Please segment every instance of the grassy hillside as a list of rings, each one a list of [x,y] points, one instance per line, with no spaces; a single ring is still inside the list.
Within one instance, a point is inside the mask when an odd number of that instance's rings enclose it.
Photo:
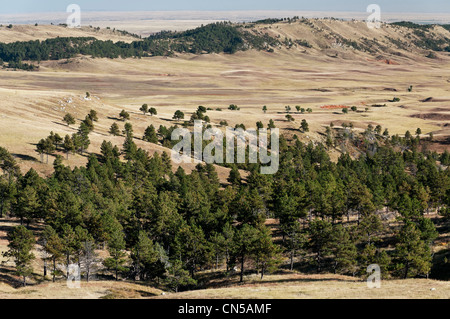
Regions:
[[[116,275],[111,266],[100,265],[99,281],[86,284],[86,296],[94,298],[154,297],[173,289],[176,275],[194,277],[197,282],[187,281],[180,286],[194,291],[164,296],[192,298],[206,297],[335,298],[361,297],[444,298],[448,295],[448,283],[421,279],[425,276],[448,280],[449,233],[448,216],[449,185],[448,164],[449,139],[450,63],[448,48],[449,30],[440,26],[422,27],[405,23],[369,30],[364,22],[296,18],[241,24],[214,24],[179,33],[163,32],[141,40],[121,34],[116,41],[104,39],[111,30],[80,30],[74,33],[60,26],[61,38],[32,33],[40,27],[29,27],[27,36],[0,45],[0,54],[4,60],[0,93],[0,159],[0,207],[6,218],[0,220],[0,251],[7,251],[7,236],[23,215],[34,236],[39,239],[46,225],[51,225],[62,238],[70,238],[67,224],[83,239],[86,231],[93,239],[102,261],[108,259],[112,235],[123,234],[125,256],[132,257],[118,273],[119,284],[111,281]],[[170,159],[160,155],[171,150],[170,130],[177,126],[190,126],[189,120],[199,116],[198,108],[202,105],[211,127],[255,127],[258,121],[266,128],[271,120],[283,135],[280,171],[273,176],[259,176],[252,165],[239,165],[241,178],[229,179],[231,167],[188,164],[170,166]],[[37,249],[29,287],[15,291],[20,279],[14,273],[14,264],[2,257],[0,296],[50,296],[83,297],[84,291],[70,292],[64,288],[64,275],[59,272],[56,284],[42,277],[43,261]],[[226,271],[224,245],[215,244],[231,228],[241,242],[255,234],[264,239],[242,264],[237,246],[230,246],[234,259],[228,264],[248,269],[239,285],[239,276]],[[164,263],[164,278],[151,278],[158,270],[149,266],[141,284],[127,281],[140,272],[135,253],[142,232],[155,246],[156,264]],[[382,262],[388,278],[416,277],[405,281],[385,280],[386,290],[368,291],[363,282],[366,262]],[[401,239],[411,235],[423,263],[415,263],[411,269],[403,263]],[[62,142],[48,139],[56,133],[63,138],[89,137],[87,150],[65,153]],[[323,225],[331,246],[326,246],[324,258],[314,245]],[[351,262],[346,264],[338,253],[340,241],[353,245]],[[148,142],[142,137],[151,124],[158,131],[156,141]],[[87,116],[93,109],[99,117],[86,134]],[[278,267],[282,270],[258,280],[255,273]],[[157,115],[144,114],[140,109],[144,103],[157,109]],[[304,243],[304,247],[290,256],[289,243]],[[62,119],[70,112],[76,122],[68,126]],[[50,151],[42,151],[40,141],[50,141]],[[293,223],[306,238],[294,238]],[[119,135],[110,134],[111,125],[119,124]],[[175,111],[183,111],[185,119],[174,119]],[[120,119],[121,110],[131,115],[125,122]],[[124,131],[126,122],[133,127],[133,134]],[[349,276],[327,274],[333,270]],[[288,271],[291,266],[304,274]],[[10,171],[20,167],[21,173]]]
[[[421,26],[405,22],[387,25],[377,30],[369,29],[365,23],[354,21],[340,21],[333,19],[301,19],[297,17],[286,19],[270,19],[248,24],[215,23],[182,32],[161,32],[144,39],[131,42],[113,40],[116,36],[116,31],[112,31],[113,39],[104,41],[105,31],[88,29],[84,31],[92,37],[61,37],[37,41],[7,43],[0,46],[0,58],[12,68],[30,69],[32,65],[22,64],[23,61],[37,61],[56,60],[74,57],[78,54],[100,57],[117,58],[159,56],[170,56],[181,53],[205,54],[218,53],[234,53],[251,49],[272,52],[276,49],[316,49],[328,55],[337,57],[338,53],[334,50],[342,47],[351,49],[356,53],[363,54],[379,60],[386,60],[388,56],[402,56],[412,54],[435,58],[435,54],[429,51],[450,51],[450,33],[447,27],[433,25]],[[122,33],[124,37],[129,35]],[[111,33],[109,29],[106,34]]]

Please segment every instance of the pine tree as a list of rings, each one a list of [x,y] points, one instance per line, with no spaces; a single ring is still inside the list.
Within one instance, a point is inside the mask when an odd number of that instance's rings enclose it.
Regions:
[[[295,222],[283,224],[281,227],[284,234],[286,234],[287,238],[284,242],[284,245],[289,253],[290,265],[290,271],[294,270],[294,260],[298,253],[302,251],[306,247],[307,239],[304,233],[302,232],[301,225],[298,221],[293,221]]]
[[[120,119],[123,121],[129,120],[130,118],[130,114],[124,110],[122,110],[119,115]]]
[[[74,153],[75,151],[75,147],[74,143],[72,139],[69,135],[66,135],[64,139],[63,148],[67,155],[67,159],[69,159],[69,153]]]
[[[240,229],[236,231],[235,235],[233,251],[233,255],[240,261],[240,282],[244,282],[245,267],[246,261],[251,258],[254,253],[258,238],[258,229],[254,227],[247,224],[244,224]]]
[[[172,161],[170,156],[169,155],[166,151],[164,151],[161,156],[162,166],[162,170],[163,174],[170,175],[172,172]]]
[[[384,229],[381,219],[374,212],[363,217],[358,226],[357,225],[357,230],[360,236],[360,240],[364,242],[369,245],[373,242],[377,240],[376,235],[377,234],[381,233]]]
[[[76,235],[73,229],[70,225],[66,224],[62,226],[62,227],[61,235],[60,235],[62,242],[62,252],[64,257],[64,261],[66,268],[66,273],[67,279],[69,276],[69,267],[71,264],[75,254],[77,242],[76,241]]]
[[[143,139],[144,140],[148,142],[156,144],[158,143],[158,139],[155,127],[152,125],[150,125],[145,131]]]
[[[133,139],[134,135],[133,134],[133,127],[131,123],[127,122],[128,123],[125,123],[123,132],[122,132],[126,137],[127,138]]]
[[[301,129],[304,133],[309,132],[309,125],[305,119],[303,119],[301,123]]]
[[[127,136],[124,143],[123,148],[123,154],[125,154],[125,159],[128,160],[133,160],[136,156],[138,150],[136,145],[132,137]]]
[[[331,249],[331,244],[332,226],[329,222],[322,220],[318,219],[311,221],[309,226],[310,238],[309,245],[311,249],[315,256],[314,259],[314,263],[317,268],[317,272],[319,273],[323,270],[325,258],[330,255]]]
[[[241,184],[241,179],[242,179],[239,171],[237,167],[235,166],[234,165],[230,172],[228,179],[228,182],[231,184],[236,186]]]
[[[353,242],[349,232],[345,227],[340,224],[336,224],[333,228],[331,236],[331,249],[333,257],[333,268],[335,273],[339,272],[343,273],[347,273],[354,274],[356,270],[357,260],[357,249],[355,243]]]
[[[26,286],[26,278],[32,274],[33,269],[31,263],[35,258],[35,256],[32,252],[35,243],[35,239],[33,233],[29,230],[28,230],[23,226],[19,226],[14,228],[8,233],[7,237],[9,242],[8,247],[8,251],[3,253],[3,257],[12,258],[15,264],[16,272],[17,275],[23,277],[23,286]]]
[[[47,255],[49,260],[52,262],[52,266],[53,268],[51,273],[53,282],[55,282],[56,277],[57,273],[57,266],[56,268],[57,263],[63,256],[63,245],[62,241],[54,229],[50,226],[46,226],[42,234],[41,241],[43,244],[43,248]]]
[[[44,139],[41,139],[37,145],[37,150],[39,154],[47,154],[47,165],[48,163],[48,158],[49,154],[53,154],[54,153],[56,149],[54,144],[52,140],[48,138]]]
[[[220,233],[214,232],[211,236],[209,240],[210,241],[212,250],[214,254],[215,260],[215,269],[218,270],[219,268],[219,264],[222,258],[225,253],[225,249],[224,245],[225,241],[225,237]]]
[[[75,146],[78,143],[80,153],[83,154],[85,150],[87,150],[91,142],[90,143],[89,135],[93,127],[94,126],[90,127],[86,122],[87,121],[83,121],[80,125],[78,132],[75,134],[79,137],[75,144],[75,139],[74,142]],[[89,120],[88,122],[92,123],[93,122]]]
[[[194,285],[198,282],[189,276],[189,272],[182,268],[182,263],[178,260],[174,260],[167,269],[166,277],[165,282],[167,286],[171,288],[174,292],[178,293],[179,289],[185,287]]]
[[[63,120],[68,126],[72,125],[76,123],[75,118],[69,113],[68,113],[64,116]]]
[[[96,245],[94,240],[92,239],[87,239],[81,243],[82,247],[83,254],[81,262],[83,263],[86,273],[86,281],[89,282],[90,278],[90,274],[94,266],[98,261],[99,260],[98,255],[95,250],[96,249]]]
[[[80,125],[79,131],[81,135],[81,131],[82,132],[86,134],[87,134],[91,133],[94,129],[94,125],[92,120],[91,119],[89,115],[87,115]]]
[[[120,135],[120,131],[119,127],[117,123],[113,123],[110,128],[109,133],[114,136],[118,136]]]
[[[192,224],[193,225],[181,227],[176,236],[175,241],[177,245],[176,255],[179,255],[184,262],[185,266],[189,271],[192,278],[195,278],[195,274],[198,268],[202,267],[208,263],[210,259],[210,249],[209,244],[206,240],[203,230],[199,226]]]
[[[395,268],[404,279],[421,274],[428,274],[431,268],[431,262],[432,258],[429,246],[421,239],[421,233],[412,222],[407,221],[397,235],[397,242],[394,255],[395,259]]]
[[[381,274],[382,278],[387,278],[389,277],[388,273],[388,269],[391,264],[391,259],[385,250],[377,249],[373,243],[366,245],[361,251],[358,256],[359,272],[362,277],[367,277],[367,269],[369,265],[376,264],[380,266]]]
[[[39,199],[38,194],[35,188],[31,186],[26,186],[24,189],[19,191],[17,195],[15,200],[12,205],[11,210],[12,215],[20,219],[22,226],[24,222],[28,225],[39,217],[40,207]]]
[[[143,104],[140,109],[141,113],[142,111],[145,116],[148,112],[149,111],[148,104]]]
[[[157,115],[158,114],[156,109],[153,107],[149,109],[149,112],[151,116]]]
[[[261,281],[266,273],[267,272],[275,272],[282,261],[281,256],[281,248],[273,242],[271,232],[267,227],[263,226],[259,231],[257,239],[255,243],[255,248],[254,255],[256,267],[260,270],[261,276]]]
[[[62,137],[57,133],[56,134],[52,131],[49,136],[48,139],[54,144],[55,148],[56,149],[57,149],[59,144],[63,141]]]
[[[177,110],[174,115],[173,118],[175,120],[180,120],[185,118],[185,114],[182,111],[178,110]]]
[[[98,115],[97,111],[93,110],[90,110],[90,112],[88,116],[90,120],[94,122],[98,122]]]
[[[115,277],[117,282],[119,279],[119,273],[125,271],[126,269],[124,266],[126,259],[125,258],[127,255],[125,251],[126,245],[123,230],[119,227],[112,232],[109,240],[107,249],[110,255],[110,257],[104,260],[105,267],[115,272]]]
[[[132,261],[131,267],[132,267],[133,278],[137,277],[142,281],[154,278],[153,268],[153,264],[158,263],[158,256],[156,251],[155,251],[153,243],[146,233],[142,231],[140,231],[138,236],[138,240],[134,247],[132,248],[130,257]]]

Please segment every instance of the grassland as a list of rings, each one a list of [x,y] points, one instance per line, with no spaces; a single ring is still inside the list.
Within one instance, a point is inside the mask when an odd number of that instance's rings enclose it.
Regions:
[[[282,38],[301,38],[314,44],[313,48],[279,48],[275,52],[253,51],[239,52],[233,55],[220,54],[202,55],[184,54],[169,58],[159,57],[136,59],[93,59],[89,57],[78,57],[70,60],[41,62],[39,72],[0,70],[0,145],[8,149],[17,159],[24,172],[32,167],[45,176],[52,172],[52,161],[42,164],[36,151],[36,143],[53,131],[62,135],[75,133],[77,126],[66,126],[61,120],[67,112],[73,113],[79,123],[91,109],[96,109],[100,119],[91,135],[89,152],[98,153],[103,139],[122,146],[124,138],[109,136],[108,131],[122,109],[129,111],[136,136],[143,135],[146,126],[173,125],[172,116],[176,110],[183,110],[189,118],[199,105],[212,108],[208,113],[214,125],[225,119],[231,127],[242,123],[247,127],[255,127],[256,121],[262,121],[266,126],[270,119],[289,136],[296,134],[303,141],[324,142],[322,134],[330,123],[337,125],[351,122],[357,130],[363,130],[370,124],[388,128],[391,134],[403,134],[409,129],[413,134],[419,126],[425,136],[432,131],[436,140],[426,146],[437,151],[449,150],[450,121],[450,55],[440,51],[435,59],[426,58],[426,51],[417,51],[395,55],[375,56],[344,46],[333,46],[335,39],[326,37],[316,38],[301,25],[277,24],[260,28]],[[381,289],[370,290],[363,281],[350,277],[330,275],[304,275],[296,273],[269,275],[262,281],[254,277],[247,277],[244,285],[221,286],[220,282],[208,289],[161,296],[161,290],[128,282],[95,281],[83,284],[81,289],[68,289],[64,282],[50,283],[39,276],[42,265],[35,264],[36,276],[31,286],[16,290],[10,265],[1,266],[0,298],[243,298],[450,298],[450,287],[448,282],[420,279],[384,281]],[[94,36],[104,39],[131,41],[130,37],[114,34],[109,31],[94,32],[91,28],[74,31],[54,26],[28,26],[21,28],[15,26],[11,31],[0,30],[0,41],[41,39],[57,36]],[[329,29],[346,38],[379,37],[358,25],[350,22],[326,21],[317,23],[316,28]],[[339,110],[322,109],[322,105],[341,105],[356,106],[359,110],[345,115]],[[0,220],[0,252],[6,249],[5,233],[12,221]],[[149,153],[167,151],[164,147],[137,140],[138,146],[147,149]],[[158,116],[144,116],[138,109],[144,102],[157,109]],[[73,154],[64,164],[73,166],[84,165],[88,158]],[[298,130],[302,119],[307,119],[311,132],[305,135]],[[310,114],[300,114],[294,111],[296,104],[314,111]],[[294,122],[286,121],[285,105],[291,105]],[[226,168],[216,167],[223,182],[230,172]],[[401,34],[393,29],[374,31],[392,36]],[[331,48],[319,51],[317,43],[324,40]],[[229,104],[238,104],[240,111],[227,111]],[[340,155],[339,150],[332,150],[334,158]],[[263,114],[262,105],[267,105],[269,111]],[[388,102],[395,97],[401,98],[399,102]],[[85,92],[90,92],[91,98],[85,99]],[[188,172],[194,165],[186,165]]]
[[[435,149],[442,151],[447,148],[450,93],[447,88],[450,78],[448,57],[442,54],[438,60],[420,59],[414,63],[408,59],[397,59],[398,65],[390,65],[380,62],[372,62],[365,59],[335,59],[312,52],[304,54],[286,50],[275,53],[249,51],[228,55],[184,55],[172,58],[159,57],[138,59],[114,60],[82,57],[67,61],[42,62],[39,72],[0,70],[2,111],[0,118],[0,143],[19,157],[24,168],[33,167],[42,172],[46,172],[46,166],[38,162],[34,144],[53,130],[61,135],[75,132],[73,127],[65,127],[61,120],[66,112],[73,113],[79,121],[92,109],[98,110],[100,120],[91,138],[90,152],[98,152],[101,142],[106,139],[120,145],[122,140],[108,136],[107,131],[123,108],[130,112],[136,135],[142,135],[147,125],[173,125],[172,116],[178,108],[189,115],[200,105],[213,108],[208,114],[214,125],[225,119],[232,126],[242,123],[253,128],[258,120],[267,123],[273,118],[276,125],[288,134],[297,134],[301,140],[324,141],[320,134],[332,122],[336,125],[352,122],[356,129],[364,129],[369,124],[380,125],[392,134],[403,134],[408,130],[413,132],[420,127],[424,136],[432,131],[436,139],[445,143],[432,145]],[[293,111],[294,123],[285,120],[285,105],[300,106],[314,110],[312,114],[298,114]],[[338,104],[358,107],[359,112],[350,112],[347,116],[338,110],[321,109],[321,105]],[[158,109],[158,117],[143,116],[138,110],[144,102]],[[308,120],[312,133],[302,135],[298,130],[302,119]],[[77,165],[84,163],[85,159],[77,156],[70,158],[68,164]],[[240,105],[241,111],[227,111],[228,104]],[[85,92],[90,92],[93,97],[88,101],[84,99]],[[399,103],[387,102],[395,97],[401,98]],[[152,152],[160,147],[145,145]],[[265,115],[261,109],[266,104],[268,111]],[[381,108],[371,107],[376,104],[387,105]],[[420,102],[430,97],[435,98],[429,102]],[[406,91],[411,84],[414,92]]]

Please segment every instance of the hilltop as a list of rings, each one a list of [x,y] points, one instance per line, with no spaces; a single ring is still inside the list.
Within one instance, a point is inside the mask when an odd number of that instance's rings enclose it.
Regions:
[[[61,37],[94,37],[99,40],[116,42],[121,41],[129,43],[129,42],[136,41],[136,36],[125,31],[117,30],[109,28],[101,28],[89,26],[84,26],[80,28],[69,28],[65,25],[61,24],[62,25],[9,25],[2,25],[0,28],[0,43],[22,42],[29,41],[37,41],[35,40],[43,41],[47,39],[51,39]]]
[[[437,58],[435,52],[449,52],[450,25],[420,25],[409,22],[401,22],[383,25],[378,29],[369,28],[365,22],[357,21],[343,21],[335,19],[308,19],[295,17],[287,19],[268,19],[250,23],[236,24],[223,22],[210,24],[182,32],[162,31],[143,39],[123,31],[86,27],[79,29],[73,29],[62,26],[6,26],[0,32],[0,42],[7,43],[0,48],[0,55],[4,62],[12,62],[15,67],[23,61],[39,61],[72,58],[79,54],[96,57],[123,58],[131,57],[170,56],[187,53],[200,54],[223,53],[235,53],[239,51],[256,50],[270,52],[285,49],[309,53],[318,53],[335,58],[351,59],[357,57],[371,58],[388,64],[397,63],[395,59],[424,57],[432,59]],[[36,48],[36,43],[30,40],[38,40],[40,48]]]

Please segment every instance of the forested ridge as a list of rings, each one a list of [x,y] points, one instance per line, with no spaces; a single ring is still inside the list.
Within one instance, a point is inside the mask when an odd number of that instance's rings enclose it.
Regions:
[[[289,49],[298,45],[306,48],[327,49],[330,45],[320,45],[316,47],[304,39],[293,39],[279,36],[272,36],[266,31],[258,31],[254,27],[260,25],[267,25],[266,29],[271,28],[274,23],[299,23],[311,28],[313,33],[320,34],[325,30],[314,25],[313,20],[298,17],[281,19],[268,19],[250,23],[236,24],[229,22],[219,22],[202,26],[194,29],[181,32],[163,31],[152,35],[147,38],[134,41],[130,43],[98,40],[93,37],[60,37],[52,39],[7,43],[0,43],[0,62],[7,63],[7,67],[29,70],[36,68],[36,62],[52,60],[69,59],[81,55],[91,56],[95,58],[138,58],[156,56],[172,56],[178,53],[206,54],[215,53],[226,53],[230,54],[251,49],[262,50],[270,52],[283,47]],[[389,37],[386,38],[392,48],[409,51],[413,47],[421,50],[440,51],[450,51],[450,38],[445,36],[437,36],[432,32],[435,25],[421,25],[408,22],[398,22],[391,25],[400,28],[404,28],[409,33],[404,37],[410,41],[412,46],[402,40]],[[386,45],[375,39],[373,41],[363,37],[357,41],[344,38],[336,33],[322,36],[329,41],[331,36],[346,46],[355,50],[375,54],[380,50],[386,50]],[[449,30],[449,25],[441,25],[444,29]]]
[[[170,56],[176,53],[230,53],[251,48],[263,49],[279,43],[276,39],[266,36],[255,36],[229,23],[216,23],[183,32],[161,32],[142,40],[134,41],[130,43],[97,40],[93,37],[60,37],[41,41],[37,40],[33,41],[7,43],[0,43],[0,59],[4,62],[10,63],[10,67],[24,68],[32,66],[22,61],[32,61],[37,62],[51,60],[69,59],[79,55],[89,55],[95,58],[119,58],[159,56]]]
[[[10,253],[4,255],[16,261],[17,273],[25,278],[33,273],[27,258],[21,259],[10,252],[18,245],[26,252],[35,245],[44,251],[49,271],[54,281],[66,275],[56,265],[79,264],[87,280],[94,261],[103,263],[97,272],[118,279],[130,279],[156,283],[174,291],[199,288],[206,283],[198,280],[197,273],[206,270],[216,270],[228,275],[236,266],[243,280],[245,274],[257,271],[261,275],[281,269],[299,270],[308,273],[330,272],[365,277],[368,264],[379,264],[384,278],[407,278],[421,276],[445,277],[447,264],[435,256],[433,244],[441,231],[448,230],[450,195],[449,153],[420,152],[415,137],[400,138],[396,136],[379,142],[375,151],[368,150],[356,160],[344,153],[336,163],[331,161],[325,145],[304,144],[298,140],[288,141],[281,137],[280,171],[273,175],[260,175],[258,165],[243,164],[250,174],[244,181],[235,168],[230,172],[229,184],[221,184],[213,165],[199,165],[189,175],[180,167],[173,174],[171,160],[167,153],[151,156],[133,143],[132,125],[124,129],[127,138],[122,148],[105,141],[102,145],[100,154],[90,154],[87,166],[72,169],[64,165],[59,155],[54,162],[54,174],[44,179],[32,169],[22,175],[12,155],[0,148],[0,215],[19,219],[23,225],[9,232]],[[107,248],[110,257],[102,259],[95,257],[95,249]],[[84,121],[77,135],[89,134]],[[440,218],[431,220],[427,214],[436,210]],[[58,139],[55,144],[60,147],[63,139]],[[47,139],[52,142],[56,140],[53,134]],[[267,224],[268,219],[274,219],[277,223]],[[400,149],[401,144],[410,146]]]

